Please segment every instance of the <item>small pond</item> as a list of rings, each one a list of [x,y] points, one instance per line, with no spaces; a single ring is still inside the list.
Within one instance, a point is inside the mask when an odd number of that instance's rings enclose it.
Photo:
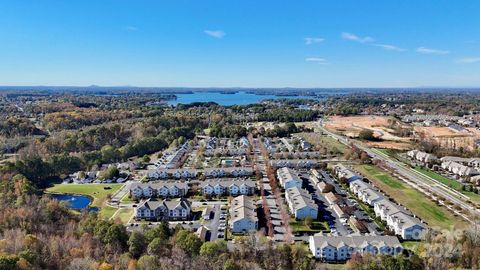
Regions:
[[[81,210],[88,209],[89,212],[97,212],[99,208],[95,207],[89,207],[90,204],[92,200],[90,197],[83,195],[58,194],[51,194],[50,196],[54,199],[55,199],[61,202],[65,202],[68,207],[75,210]]]

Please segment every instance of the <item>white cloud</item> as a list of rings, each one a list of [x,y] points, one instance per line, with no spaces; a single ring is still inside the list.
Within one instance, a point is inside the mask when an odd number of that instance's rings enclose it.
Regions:
[[[466,57],[468,58],[463,58],[459,59],[456,61],[457,63],[468,64],[476,63],[480,62],[480,57]]]
[[[364,37],[361,37],[351,33],[345,32],[344,31],[341,35],[342,38],[348,40],[357,42],[362,43],[366,43],[373,42],[374,40],[374,39],[368,36]]]
[[[419,53],[426,54],[443,55],[449,54],[450,52],[446,50],[434,49],[432,48],[420,47],[415,50]]]
[[[221,38],[222,38],[227,34],[224,31],[220,30],[205,30],[204,33],[212,37],[220,39]]]
[[[310,44],[320,43],[324,41],[325,40],[324,38],[314,37],[307,37],[305,38],[304,38],[306,46],[307,45],[312,45]]]
[[[398,47],[394,45],[386,44],[373,44],[373,45],[381,48],[385,50],[394,51],[399,51],[397,52],[406,51],[406,49]]]
[[[328,62],[325,58],[315,57],[308,57],[304,59],[306,60],[304,61],[311,62],[312,62],[324,65],[327,64],[328,64]]]

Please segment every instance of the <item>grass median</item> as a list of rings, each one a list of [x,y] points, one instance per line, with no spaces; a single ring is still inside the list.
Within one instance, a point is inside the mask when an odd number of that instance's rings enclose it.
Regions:
[[[377,167],[373,165],[359,165],[355,168],[385,193],[398,203],[403,205],[409,209],[413,213],[418,216],[426,222],[432,227],[438,227],[442,229],[449,229],[453,226],[458,226],[462,227],[466,224],[458,217],[456,217],[446,209],[438,205],[428,198],[424,194],[403,182]]]

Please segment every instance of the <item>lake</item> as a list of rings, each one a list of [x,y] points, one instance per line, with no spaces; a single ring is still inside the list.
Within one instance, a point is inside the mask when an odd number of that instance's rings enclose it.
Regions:
[[[95,207],[89,207],[89,206],[92,201],[92,200],[89,196],[81,195],[59,194],[50,194],[51,197],[61,202],[65,202],[68,207],[75,210],[81,210],[88,209],[89,212],[97,212],[99,208]]]
[[[288,96],[266,95],[262,95],[249,93],[242,91],[229,94],[218,92],[196,92],[188,94],[184,94],[180,93],[176,94],[177,99],[169,100],[168,103],[170,105],[184,104],[188,104],[196,102],[214,102],[220,105],[226,106],[237,105],[244,105],[253,104],[266,99],[280,99],[284,98],[293,99],[319,99],[314,96]]]

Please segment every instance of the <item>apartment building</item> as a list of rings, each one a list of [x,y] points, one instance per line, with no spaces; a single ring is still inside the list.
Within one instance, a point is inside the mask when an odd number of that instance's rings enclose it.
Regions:
[[[345,261],[352,257],[352,255],[357,254],[363,255],[367,254],[376,255],[380,254],[387,255],[395,255],[403,253],[403,248],[397,237],[393,236],[352,235],[349,236],[310,236],[309,241],[309,248],[315,258],[320,260],[329,261]]]
[[[290,212],[294,215],[297,220],[303,220],[308,217],[310,217],[315,220],[318,215],[318,206],[312,199],[311,195],[305,190],[298,187],[293,187],[286,190],[285,195],[286,201],[288,205]]]

